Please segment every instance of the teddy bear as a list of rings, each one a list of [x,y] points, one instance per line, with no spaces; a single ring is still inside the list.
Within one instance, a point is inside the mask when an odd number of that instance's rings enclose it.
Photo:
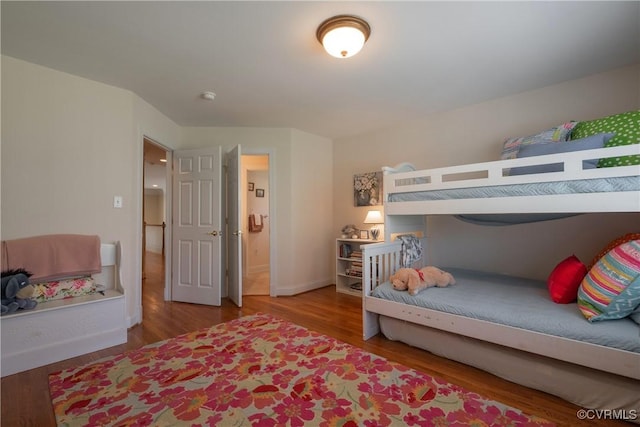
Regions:
[[[19,309],[33,309],[37,305],[37,301],[31,299],[35,289],[29,282],[30,273],[23,269],[16,269],[1,272],[1,299],[0,314],[2,315],[15,312]]]
[[[391,275],[390,280],[395,290],[408,290],[410,295],[416,295],[423,289],[436,286],[439,287],[444,287],[455,284],[455,279],[451,274],[433,266],[427,266],[420,269],[404,268],[399,269],[395,274]]]

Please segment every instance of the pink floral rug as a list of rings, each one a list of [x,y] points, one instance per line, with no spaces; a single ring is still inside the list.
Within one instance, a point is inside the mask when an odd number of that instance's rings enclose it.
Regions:
[[[240,426],[472,426],[553,426],[544,419],[528,416],[518,410],[404,366],[397,364],[344,343],[266,314],[245,317],[154,344],[91,364],[50,374],[50,390],[57,421],[60,426],[131,426],[160,425]]]

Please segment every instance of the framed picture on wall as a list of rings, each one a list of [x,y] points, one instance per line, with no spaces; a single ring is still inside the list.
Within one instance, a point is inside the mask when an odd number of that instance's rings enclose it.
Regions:
[[[253,182],[249,182],[248,185],[248,191],[254,191],[254,184]]]
[[[264,189],[257,189],[255,190],[256,196],[257,197],[264,197]]]
[[[365,206],[382,205],[382,190],[383,178],[381,170],[380,172],[374,172],[358,174],[354,175],[354,206]]]

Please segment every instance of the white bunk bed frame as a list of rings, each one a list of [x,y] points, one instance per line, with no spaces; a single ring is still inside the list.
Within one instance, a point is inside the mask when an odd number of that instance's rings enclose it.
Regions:
[[[408,232],[425,232],[425,215],[433,214],[546,213],[628,212],[640,212],[640,191],[605,193],[566,194],[554,196],[526,196],[468,199],[398,202],[389,202],[389,194],[406,192],[526,183],[640,175],[640,165],[582,170],[582,160],[640,154],[640,144],[559,154],[408,172],[392,173],[386,168],[384,178],[385,242],[363,246],[363,337],[365,341],[380,332],[378,317],[382,315],[424,326],[564,361],[640,381],[640,354],[546,334],[376,298],[370,295],[377,284],[385,282],[400,267],[401,243],[392,241],[392,236]],[[564,163],[564,171],[550,173],[516,176],[503,176],[503,169],[541,164]]]
[[[23,310],[0,317],[1,341],[1,377],[6,376],[127,342],[127,329],[125,315],[125,297],[120,271],[121,250],[119,242],[100,245],[102,272],[93,276],[97,282],[107,288],[103,295],[99,293],[85,296],[56,300],[40,303],[32,310]]]
[[[363,339],[367,340],[379,333],[378,315],[383,315],[448,332],[576,364],[635,379],[640,381],[640,354],[618,349],[504,325],[396,302],[370,296],[376,284],[388,281],[390,275],[400,267],[401,246],[399,242],[366,245],[363,249],[364,264],[363,307]],[[372,269],[370,265],[378,265],[377,269]]]
[[[540,196],[495,197],[482,199],[482,203],[472,199],[459,199],[403,202],[388,202],[388,194],[422,191],[506,185],[539,182],[569,181],[585,179],[622,177],[640,175],[640,166],[625,166],[608,168],[582,169],[583,160],[631,155],[640,155],[640,144],[630,145],[516,159],[495,161],[391,174],[386,167],[383,182],[385,209],[385,214],[391,222],[392,229],[394,215],[457,214],[530,213],[583,213],[606,212],[640,212],[640,192],[583,193]],[[503,176],[503,170],[521,166],[552,164],[563,163],[564,171],[540,174]],[[424,182],[417,184],[406,184],[413,181]],[[385,222],[386,230],[389,224]]]

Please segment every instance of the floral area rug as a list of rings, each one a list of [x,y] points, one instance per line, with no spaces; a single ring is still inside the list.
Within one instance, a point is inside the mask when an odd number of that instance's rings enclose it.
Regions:
[[[366,352],[355,347],[266,314],[245,317],[153,344],[87,365],[51,374],[48,381],[58,426],[184,426],[325,426],[329,427],[374,426],[553,426],[544,419],[528,416],[518,410],[417,371]]]

